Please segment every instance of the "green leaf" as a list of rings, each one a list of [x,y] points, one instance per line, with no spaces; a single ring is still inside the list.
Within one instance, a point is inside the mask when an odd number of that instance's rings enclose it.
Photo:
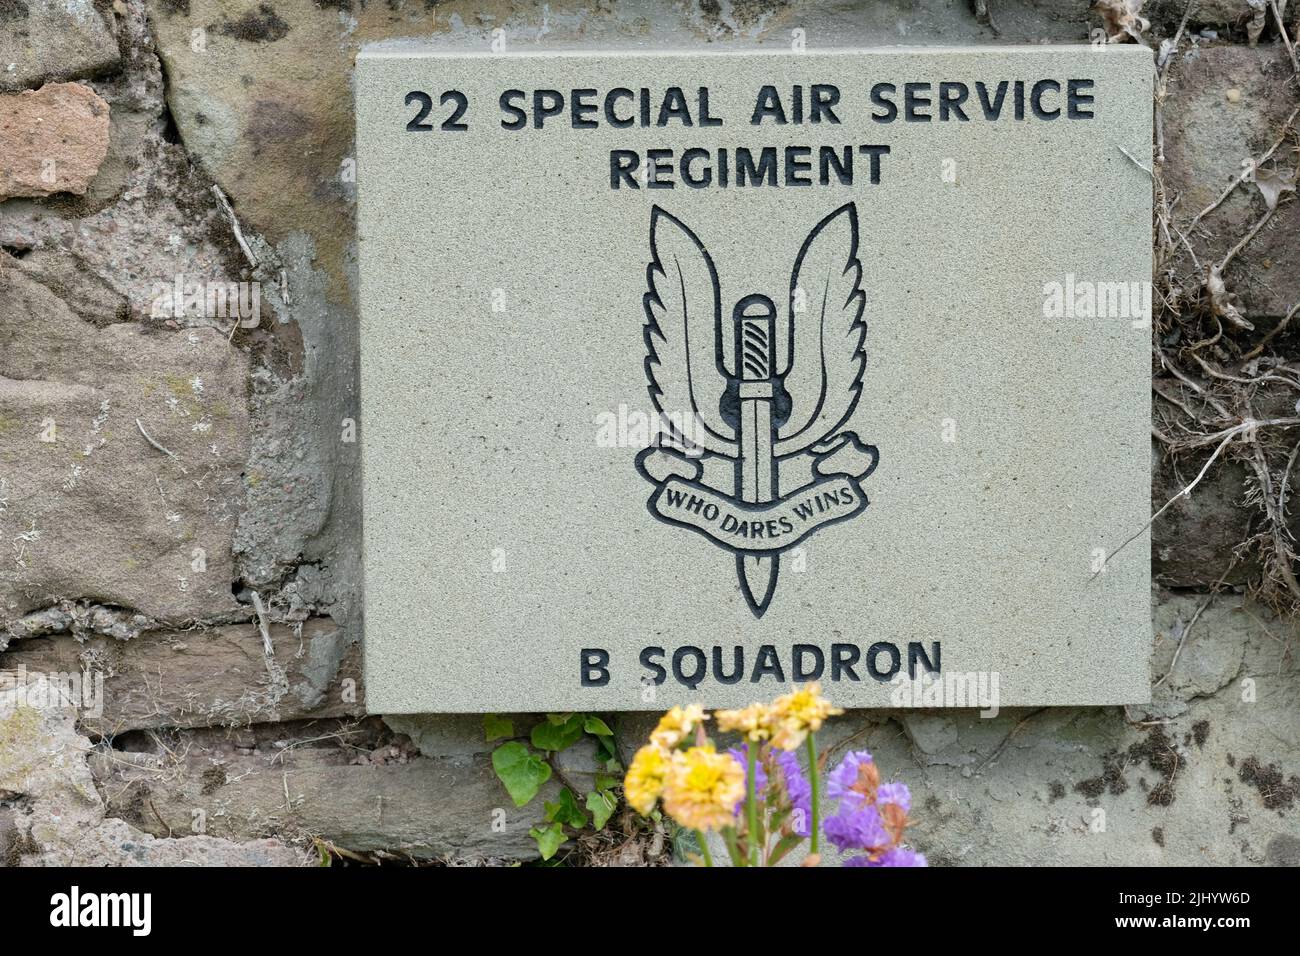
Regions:
[[[604,827],[614,812],[617,806],[617,796],[607,791],[594,791],[587,793],[585,801],[587,809],[592,813],[594,828],[598,830]]]
[[[572,791],[566,787],[562,790],[558,802],[545,802],[545,815],[547,820],[564,825],[566,824],[576,829],[584,828],[587,823],[587,817],[579,805],[576,797]]]
[[[801,842],[805,839],[797,835],[792,835],[783,837],[778,841],[770,855],[768,861],[768,866],[774,866]]]
[[[525,806],[537,793],[542,784],[550,778],[552,771],[549,765],[520,742],[511,741],[495,749],[492,756],[493,768],[517,807]]]
[[[490,742],[502,738],[514,737],[513,724],[511,720],[496,714],[484,714],[483,721],[486,741]]]
[[[539,749],[550,752],[562,751],[581,738],[583,731],[583,715],[573,714],[563,723],[558,725],[552,722],[549,714],[547,720],[539,723],[533,727],[530,736],[532,744]]]
[[[599,791],[610,790],[619,786],[623,782],[621,777],[605,774],[597,773],[594,778],[595,788]]]
[[[557,822],[546,828],[532,827],[529,833],[536,841],[543,860],[550,860],[555,854],[563,843],[565,839],[562,825]]]
[[[616,766],[616,757],[615,738],[612,735],[608,736],[594,736],[597,747],[597,759],[608,766],[612,764]]]
[[[546,716],[547,721],[554,725],[559,726],[565,724],[575,715],[571,713],[548,713]]]
[[[584,725],[584,729],[586,733],[598,736],[612,736],[612,731],[605,722],[598,717],[592,715],[585,718]]]

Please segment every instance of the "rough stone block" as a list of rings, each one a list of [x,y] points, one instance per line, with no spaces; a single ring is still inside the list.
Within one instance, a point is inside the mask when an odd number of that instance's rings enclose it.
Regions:
[[[75,314],[53,293],[0,254],[0,434],[0,537],[10,544],[0,562],[0,627],[30,611],[62,600],[82,598],[133,609],[160,622],[177,623],[245,611],[233,600],[231,538],[242,493],[241,472],[248,453],[247,360],[215,328],[153,333],[129,322],[98,329]]]
[[[111,28],[92,0],[0,0],[0,92],[14,90],[46,82],[92,76],[111,69],[120,63],[119,47]]]
[[[516,809],[497,778],[487,754],[429,758],[388,743],[377,744],[366,726],[313,722],[300,728],[255,728],[257,747],[236,747],[207,733],[186,732],[168,744],[173,755],[154,745],[145,752],[97,752],[92,759],[96,781],[107,796],[111,812],[156,835],[189,831],[196,811],[203,811],[207,834],[240,842],[272,832],[286,840],[315,835],[347,850],[421,859],[528,859],[537,856],[537,846],[527,831],[543,822],[544,801],[557,799],[560,784],[552,777],[528,806]]]
[[[360,714],[360,646],[346,644],[343,632],[328,619],[314,619],[303,623],[299,634],[295,628],[276,624],[268,628],[274,653],[267,657],[258,627],[251,623],[180,632],[152,630],[126,641],[99,636],[78,642],[64,636],[16,641],[0,658],[0,671],[54,674],[82,674],[103,677],[100,713],[83,710],[78,724],[85,731],[106,736],[144,728],[225,726]]]
[[[305,865],[309,858],[303,851],[260,835],[245,844],[194,834],[191,823],[175,828],[184,835],[178,839],[157,839],[119,819],[106,818],[106,804],[99,794],[87,761],[91,743],[77,732],[75,708],[41,675],[29,681],[0,683],[0,793],[7,803],[0,811],[0,864],[9,865],[98,866],[175,865]]]
[[[1284,123],[1296,105],[1289,58],[1279,44],[1254,47],[1213,46],[1180,56],[1170,69],[1169,94],[1164,106],[1165,163],[1160,171],[1170,200],[1177,199],[1172,224],[1185,228],[1197,214],[1211,205],[1243,170],[1244,160],[1260,156],[1280,138]],[[1242,297],[1247,320],[1280,318],[1300,299],[1300,203],[1285,198],[1270,221],[1228,267],[1223,278],[1228,289]],[[1203,268],[1223,256],[1250,231],[1266,211],[1266,202],[1256,186],[1244,182],[1189,236]],[[1295,155],[1284,146],[1262,168],[1295,169]],[[1176,262],[1180,270],[1193,271],[1191,260],[1180,246]]]
[[[1254,12],[1247,0],[1196,0],[1191,6],[1188,22],[1193,29],[1200,27],[1231,27],[1251,18]],[[1142,7],[1142,15],[1158,26],[1165,34],[1173,35],[1188,7],[1187,0],[1149,0]]]
[[[37,91],[26,90],[16,94],[0,94],[0,201],[14,197],[42,197],[64,192],[81,195],[87,191],[108,151],[110,121],[108,104],[88,87],[75,83],[48,84]]]
[[[1250,553],[1236,554],[1238,547],[1252,536],[1252,527],[1263,520],[1262,514],[1245,504],[1249,471],[1240,462],[1218,461],[1191,494],[1175,503],[1152,526],[1152,559],[1154,580],[1163,587],[1210,587],[1219,582],[1230,585],[1244,584],[1259,574],[1261,566],[1256,555]],[[1161,456],[1159,446],[1153,444],[1152,501],[1153,513],[1172,499],[1195,478],[1205,456],[1187,459],[1179,466]]]
[[[97,327],[130,320],[131,314],[129,301],[104,278],[96,274],[84,257],[76,253],[67,253],[46,248],[33,249],[15,262],[19,268],[58,297],[76,314]]]

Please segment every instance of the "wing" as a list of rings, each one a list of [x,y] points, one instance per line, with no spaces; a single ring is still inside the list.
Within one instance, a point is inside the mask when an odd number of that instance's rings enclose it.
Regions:
[[[799,252],[792,275],[790,291],[790,332],[785,354],[777,359],[792,403],[790,416],[777,432],[776,457],[787,457],[803,450],[831,434],[848,419],[860,398],[865,361],[864,291],[861,286],[862,267],[858,257],[858,221],[855,207],[851,202],[834,211],[814,227]]]
[[[645,315],[644,338],[647,348],[645,367],[651,400],[663,418],[677,426],[675,431],[680,437],[682,423],[694,415],[694,427],[685,432],[686,439],[716,454],[734,458],[738,452],[733,432],[721,415],[720,403],[728,383],[721,364],[720,325],[720,290],[715,266],[699,239],[680,221],[657,206],[652,209],[650,237],[653,261],[647,266],[647,290],[643,299]]]

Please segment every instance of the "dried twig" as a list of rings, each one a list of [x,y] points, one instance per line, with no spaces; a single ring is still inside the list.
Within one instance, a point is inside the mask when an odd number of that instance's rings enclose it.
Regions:
[[[1283,125],[1282,134],[1274,143],[1259,159],[1248,165],[1243,170],[1228,186],[1218,198],[1194,217],[1185,230],[1189,235],[1203,219],[1207,215],[1219,207],[1233,191],[1250,177],[1254,169],[1269,159],[1272,155],[1285,141],[1296,118],[1300,113],[1300,106],[1296,106]]]
[[[1165,159],[1163,125],[1163,103],[1167,95],[1167,75],[1169,67],[1177,55],[1180,42],[1190,16],[1193,11],[1196,0],[1189,0],[1175,34],[1167,50],[1167,55],[1158,66],[1155,97],[1156,164],[1163,164]]]
[[[1188,636],[1201,615],[1208,607],[1217,595],[1236,562],[1235,556],[1230,562],[1212,589],[1210,596],[1202,603],[1182,631],[1179,642],[1166,673],[1153,685],[1153,689],[1164,683],[1171,675],[1176,667],[1177,661],[1186,642]]]
[[[1265,214],[1256,223],[1232,248],[1213,269],[1221,274],[1236,255],[1247,245],[1251,242],[1266,223],[1270,220],[1276,207],[1272,207],[1266,210]]]
[[[1176,494],[1157,511],[1150,518],[1145,524],[1108,555],[1104,558],[1098,570],[1091,576],[1090,580],[1094,579],[1104,571],[1109,561],[1150,528],[1155,521],[1170,507],[1181,498],[1188,497],[1192,491],[1203,479],[1214,462],[1233,438],[1261,427],[1276,425],[1300,425],[1300,418],[1261,421],[1249,419],[1238,425],[1215,434],[1189,442],[1189,447],[1199,446],[1221,437],[1220,443],[1201,469],[1195,479]],[[1296,589],[1296,595],[1300,599],[1300,584]]]
[[[1300,301],[1298,301],[1284,316],[1277,325],[1266,334],[1254,348],[1243,357],[1243,361],[1248,361],[1259,356],[1271,341],[1284,331],[1293,317],[1300,311]]]
[[[1300,75],[1300,66],[1295,49],[1286,29],[1276,0],[1269,0],[1269,7],[1273,16],[1280,38],[1288,54],[1295,74]]]
[[[274,650],[269,632],[265,607],[259,593],[253,589],[251,593],[259,629],[263,642],[265,655],[268,659],[274,656]]]
[[[1271,486],[1271,480],[1263,451],[1256,441],[1253,450],[1254,454],[1251,462],[1255,469],[1263,497],[1264,506],[1269,519],[1269,532],[1273,547],[1273,559],[1270,563],[1280,577],[1282,582],[1290,592],[1294,600],[1300,601],[1300,585],[1295,576],[1291,566],[1295,558],[1286,540],[1286,531],[1284,517],[1275,510]]]
[[[145,429],[140,419],[136,418],[135,422],[140,433],[151,446],[171,458],[175,460],[177,456],[152,438]]]
[[[1117,149],[1136,166],[1148,175],[1154,177],[1152,170],[1145,166],[1127,150],[1123,147],[1117,145]]]
[[[1297,443],[1288,459],[1287,464],[1283,472],[1279,487],[1278,500],[1278,513],[1284,520],[1286,515],[1286,498],[1291,472],[1300,452],[1300,443]]]
[[[225,195],[218,185],[213,184],[211,189],[221,205],[230,224],[236,240],[252,268],[257,269],[259,262],[245,239],[233,208]]]
[[[1001,755],[1010,741],[1024,726],[1030,719],[1043,712],[1047,708],[1038,708],[1023,716],[1013,727],[988,757],[973,771],[973,775],[978,775]]]

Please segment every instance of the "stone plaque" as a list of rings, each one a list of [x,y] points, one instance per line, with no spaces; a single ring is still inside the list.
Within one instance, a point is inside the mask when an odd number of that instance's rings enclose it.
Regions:
[[[1149,429],[1151,52],[1143,47],[954,50],[454,53],[410,47],[370,48],[358,58],[356,85],[360,243],[367,704],[372,712],[651,710],[687,700],[727,706],[772,697],[795,681],[820,678],[834,702],[851,707],[1112,704],[1148,699],[1149,539],[1141,533],[1149,514]]]

